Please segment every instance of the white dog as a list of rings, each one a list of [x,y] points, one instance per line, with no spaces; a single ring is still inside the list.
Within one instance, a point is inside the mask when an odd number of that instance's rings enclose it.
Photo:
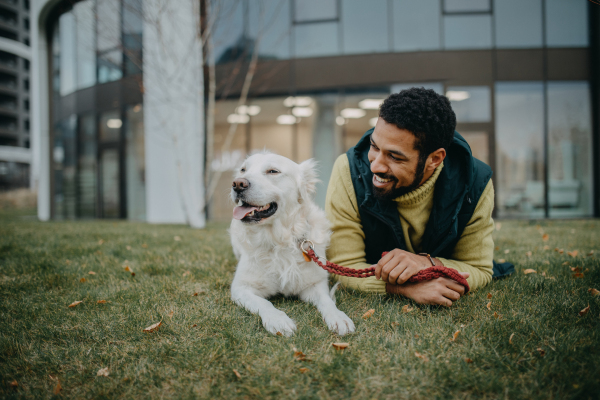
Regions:
[[[263,152],[247,158],[235,176],[230,196],[237,205],[234,209],[232,222],[229,231],[234,252],[239,261],[231,288],[232,300],[249,311],[260,316],[264,327],[273,334],[292,335],[296,328],[295,322],[283,312],[277,309],[266,298],[280,293],[286,296],[297,295],[300,299],[318,307],[328,328],[342,335],[355,331],[355,327],[351,319],[336,307],[332,292],[330,296],[327,272],[315,264],[304,259],[300,245],[305,239],[311,241],[317,254],[324,255],[330,239],[329,223],[323,210],[316,206],[311,197],[315,193],[317,180],[314,161],[310,160],[298,164],[284,157],[267,152]]]

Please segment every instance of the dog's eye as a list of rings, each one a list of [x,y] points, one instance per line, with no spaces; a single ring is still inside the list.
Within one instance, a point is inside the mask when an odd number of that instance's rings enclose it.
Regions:
[[[278,174],[281,172],[275,169],[271,169],[266,172],[269,174]]]

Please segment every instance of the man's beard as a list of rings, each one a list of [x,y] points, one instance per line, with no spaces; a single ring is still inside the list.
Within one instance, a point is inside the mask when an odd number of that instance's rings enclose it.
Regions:
[[[379,188],[373,185],[373,193],[376,198],[380,200],[387,201],[395,199],[412,191],[419,187],[424,175],[424,170],[427,157],[419,157],[418,163],[416,169],[414,179],[409,185],[405,186],[396,187],[397,178],[392,175],[374,174],[383,179],[390,179],[392,182],[392,189],[385,189]]]

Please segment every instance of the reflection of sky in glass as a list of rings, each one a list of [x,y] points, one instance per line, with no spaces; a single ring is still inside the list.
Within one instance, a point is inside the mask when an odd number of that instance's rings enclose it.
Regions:
[[[290,4],[288,0],[256,0],[249,3],[249,35],[253,40],[260,36],[259,53],[261,58],[270,58],[285,59],[290,57]]]
[[[504,48],[536,47],[542,46],[542,0],[503,0],[494,3],[495,32],[496,31],[495,39],[497,47]]]
[[[93,1],[89,0],[76,3],[73,7],[73,12],[75,17],[76,23],[77,53],[77,89],[93,86],[96,80],[96,64],[95,41],[95,24],[94,5]]]
[[[393,0],[393,43],[395,51],[431,50],[440,48],[440,2],[437,0]]]
[[[60,16],[59,20],[60,28],[59,32],[60,38],[60,94],[64,96],[74,91],[76,84],[75,80],[76,76],[75,51],[75,20],[72,12],[68,12]]]
[[[487,122],[491,121],[491,106],[490,89],[486,86],[456,86],[454,87],[448,87],[446,94],[451,101],[451,104],[456,116],[458,123],[467,122]],[[453,92],[463,94],[466,99],[458,101],[452,99],[448,92]]]
[[[588,25],[587,10],[589,2],[583,1],[546,0],[546,21],[547,33],[546,38],[548,47],[562,47],[579,46],[583,47],[588,46]],[[598,7],[597,5],[589,4],[593,7]]]
[[[444,12],[481,12],[490,11],[491,6],[490,4],[490,0],[444,0]]]
[[[450,15],[444,17],[444,21],[445,49],[467,49],[490,48],[492,43],[491,34],[491,16],[487,15]]]
[[[388,35],[388,11],[387,2],[381,1],[366,2],[362,0],[342,0],[342,13],[341,17],[342,25],[344,54],[380,52],[385,52],[389,51]]]
[[[302,22],[327,19],[334,19],[338,17],[336,0],[296,0],[294,2],[295,22]]]
[[[214,50],[214,57],[217,62],[222,57],[224,52],[237,44],[243,38],[244,30],[244,25],[243,6],[241,1],[235,0],[211,0],[211,12],[216,15],[214,23],[213,33],[212,37]]]
[[[338,24],[335,22],[329,22],[327,23],[316,23],[297,25],[295,27],[295,52],[297,57],[314,57],[331,55],[335,55],[339,53],[338,30]]]

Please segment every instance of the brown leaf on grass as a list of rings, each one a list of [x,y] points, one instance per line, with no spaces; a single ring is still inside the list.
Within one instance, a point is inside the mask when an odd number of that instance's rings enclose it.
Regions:
[[[183,277],[185,277],[191,274],[191,271],[188,270],[183,273]]]
[[[143,329],[143,332],[148,333],[150,333],[158,330],[158,328],[162,325],[162,321],[159,322],[154,324],[147,327]]]
[[[10,386],[14,388],[17,388],[18,386],[18,382],[15,380],[14,380],[10,382]]]
[[[87,280],[85,278],[81,278],[80,281],[82,283],[83,283]]]
[[[496,312],[494,312],[493,316],[498,319],[502,318],[501,317],[501,314],[499,314]]]
[[[577,257],[579,252],[577,251],[579,250],[573,250],[575,251],[567,252],[567,254],[572,257]]]
[[[454,332],[453,337],[449,340],[453,342],[456,341],[457,337],[459,336],[460,330],[456,330],[458,331]]]
[[[546,242],[549,240],[549,235],[547,234],[543,234],[542,239],[545,243]]]
[[[305,373],[309,371],[309,369],[304,367],[303,368],[299,368],[299,371],[304,374]]]
[[[97,304],[104,304],[108,302],[105,300],[99,300],[98,299]]]
[[[144,243],[140,246],[143,248],[147,248],[149,246],[145,243]]]
[[[171,310],[168,315],[171,320],[173,316],[174,315],[174,311],[172,310]]]
[[[509,344],[513,344],[512,340],[515,334],[516,333],[512,333],[509,339]]]
[[[544,277],[546,277],[546,272],[542,272],[542,274],[540,274]]]
[[[294,354],[294,358],[298,361],[310,361],[305,354],[301,351],[299,351],[295,348],[293,348]]]
[[[532,251],[528,251],[525,253],[527,257],[531,257],[532,255]]]
[[[498,247],[497,245],[495,248],[496,251],[499,251],[500,249],[499,245]]]
[[[473,360],[467,357],[467,358],[464,359],[465,362],[469,363],[473,363]]]
[[[591,288],[587,290],[589,291],[587,292],[591,293],[592,296],[598,296],[600,295],[600,291],[594,288]]]
[[[341,350],[346,349],[349,345],[349,343],[346,343],[338,342],[336,343],[332,343],[332,346],[337,350]]]
[[[497,222],[496,225],[496,229],[497,231],[501,230],[502,224],[499,222]]]
[[[586,255],[589,257],[593,256],[594,254],[594,250],[592,250]]]
[[[132,249],[130,245],[127,245],[126,248],[129,252],[131,249]]]
[[[127,265],[124,267],[125,271],[130,272],[132,276],[135,276],[135,273],[129,265]]]
[[[200,293],[197,292],[193,293],[192,297],[193,296],[198,296],[198,294]]]
[[[72,303],[67,307],[71,308],[75,307],[83,302],[84,301],[75,301]]]
[[[429,358],[425,355],[418,352],[415,352],[415,356],[421,359],[425,362],[428,362],[429,360]]]
[[[567,266],[571,263],[568,261],[564,262],[560,265],[565,266]]]
[[[503,263],[507,261],[504,259],[499,259],[498,261],[499,263]]]
[[[579,314],[579,316],[583,316],[587,314],[590,308],[589,303],[588,306],[580,311]]]
[[[193,324],[195,325],[192,325],[192,328],[197,327],[197,324]]]
[[[413,311],[413,307],[412,307],[409,305],[404,305],[402,308],[402,312],[405,313],[407,313]]]
[[[573,274],[573,277],[576,278],[583,278],[584,276],[584,274],[582,273],[577,273]]]
[[[537,271],[533,269],[526,269],[523,271],[524,273],[525,274],[537,273]]]
[[[504,254],[509,254],[510,253],[510,249],[506,249],[505,251],[504,249]]]
[[[391,326],[394,327],[399,326],[399,322],[394,321],[394,322],[391,323]]]
[[[58,395],[62,389],[62,387],[59,381],[58,381],[53,391],[54,396],[55,395]]]
[[[547,245],[544,245],[543,248],[544,251],[548,250],[551,248]]]
[[[240,373],[235,369],[232,370],[234,374],[235,374],[238,379],[241,379],[242,378]]]
[[[541,357],[544,357],[545,355],[545,350],[544,350],[541,348],[537,348],[537,350],[540,354]]]
[[[278,336],[283,336],[283,334],[279,331],[277,331],[276,334]]]
[[[102,245],[104,242],[103,238],[102,240],[101,238],[98,242],[99,245]]]
[[[109,371],[108,366],[97,371],[97,376],[101,376],[108,377],[109,375]]]
[[[564,253],[564,249],[560,249],[558,250],[559,254],[563,255],[562,254]]]
[[[365,313],[364,313],[362,317],[363,319],[367,319],[371,317],[374,313],[375,311],[374,309],[370,309]]]
[[[488,302],[486,306],[488,310],[491,310],[491,302]]]
[[[88,274],[91,275],[96,275],[96,272],[92,271],[89,271]]]
[[[490,293],[487,294],[487,299],[491,299],[492,298],[492,294]]]
[[[581,267],[570,267],[571,271],[574,272],[580,272],[582,271]]]

